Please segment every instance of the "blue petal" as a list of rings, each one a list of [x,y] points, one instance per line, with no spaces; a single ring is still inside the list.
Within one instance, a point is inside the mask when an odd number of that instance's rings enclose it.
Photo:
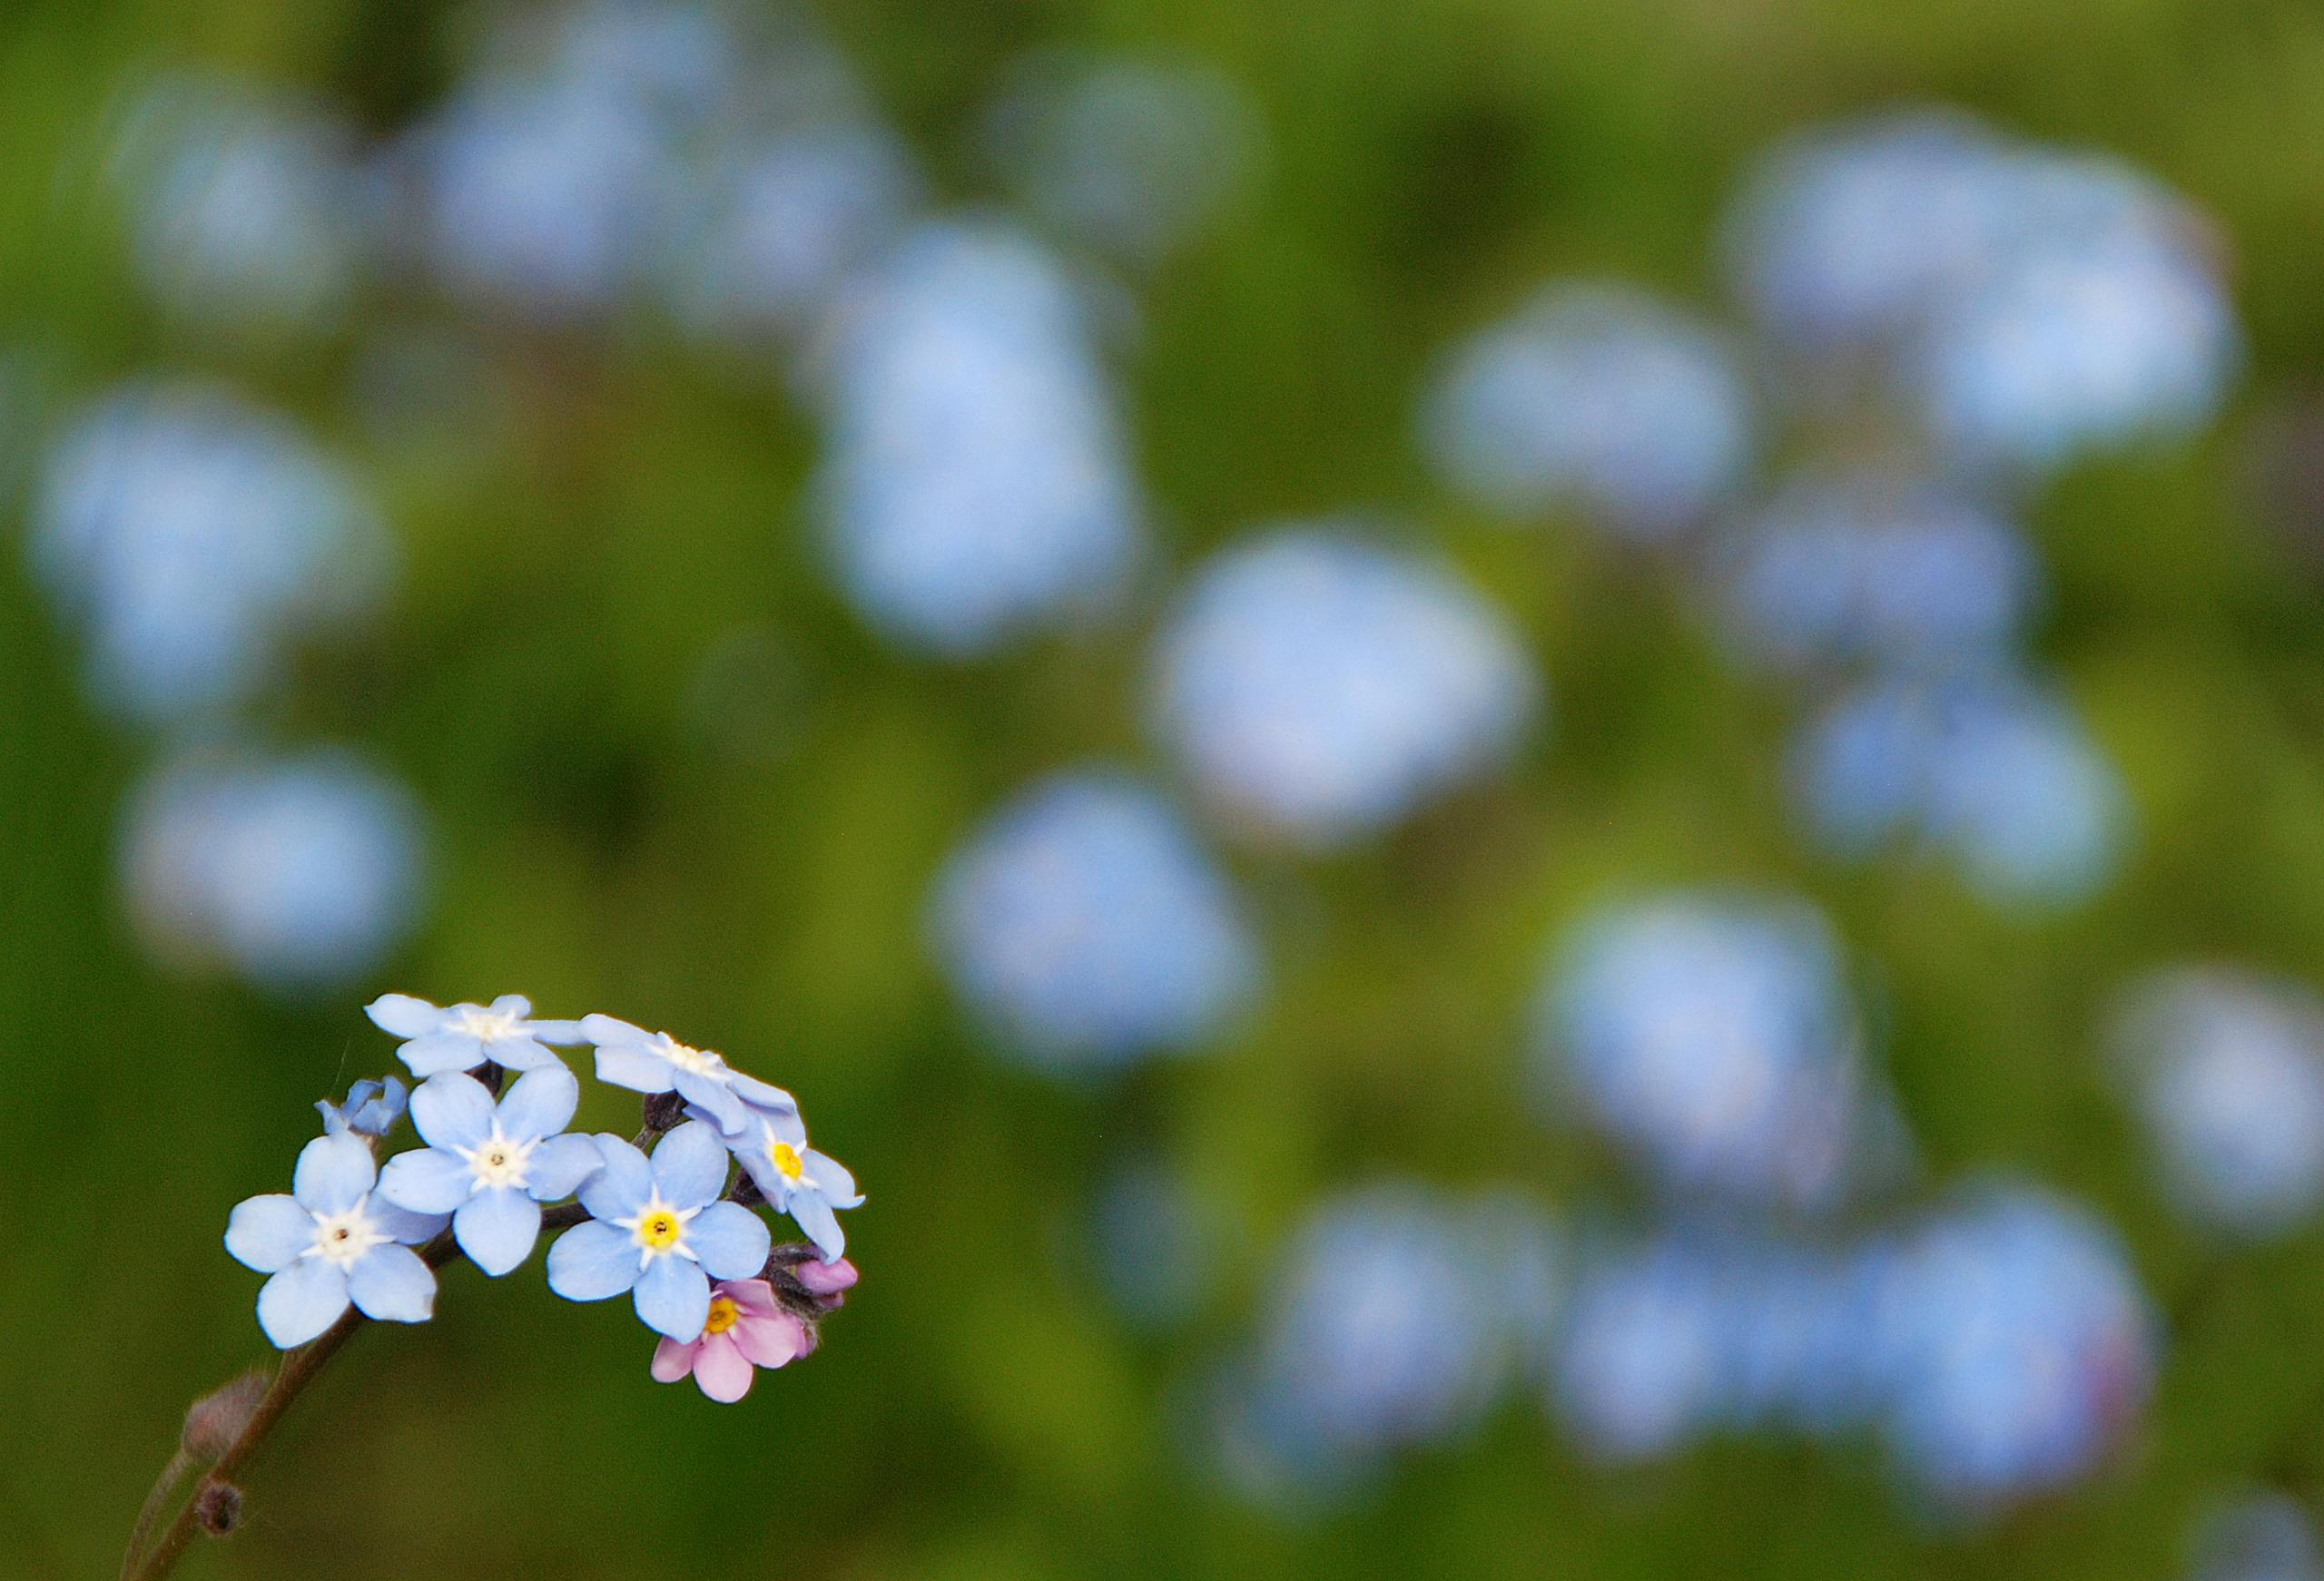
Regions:
[[[590,1014],[580,1020],[579,1028],[585,1039],[601,1047],[627,1046],[639,1046],[649,1045],[653,1040],[651,1035],[636,1026],[603,1014]]]
[[[574,1227],[551,1245],[547,1260],[547,1281],[553,1291],[568,1300],[583,1301],[605,1300],[630,1289],[639,1279],[639,1247],[627,1233],[604,1223],[593,1221]]]
[[[532,1005],[525,996],[510,994],[497,997],[490,1003],[489,1009],[496,1015],[507,1016],[522,1022],[530,1016]]]
[[[354,1262],[346,1277],[347,1292],[358,1308],[373,1320],[413,1323],[428,1321],[431,1315],[438,1283],[432,1270],[409,1247],[389,1244],[377,1247]]]
[[[698,1121],[683,1124],[667,1134],[657,1145],[652,1162],[654,1180],[664,1200],[681,1210],[699,1207],[714,1200],[726,1186],[730,1154],[713,1126]]]
[[[483,1046],[487,1057],[506,1069],[517,1071],[530,1071],[553,1067],[564,1069],[562,1059],[532,1036],[496,1038]]]
[[[446,1019],[446,1012],[429,1002],[407,995],[391,993],[380,997],[366,1007],[366,1015],[381,1029],[399,1038],[408,1040],[423,1037],[436,1031]]]
[[[861,1205],[863,1201],[851,1172],[829,1155],[814,1149],[807,1149],[803,1155],[804,1180],[836,1209],[847,1209]]]
[[[443,1073],[470,1070],[486,1062],[482,1045],[475,1036],[461,1033],[445,1033],[427,1036],[401,1045],[397,1053],[416,1077],[428,1078]]]
[[[602,1167],[602,1157],[596,1141],[590,1135],[566,1134],[547,1138],[533,1151],[528,1164],[527,1192],[537,1202],[550,1202],[573,1193]]]
[[[388,1203],[419,1213],[441,1214],[452,1212],[468,1199],[476,1178],[470,1164],[455,1154],[436,1147],[402,1152],[389,1158],[380,1172],[377,1194]]]
[[[542,1212],[536,1202],[510,1187],[494,1187],[471,1197],[454,1215],[454,1228],[458,1243],[469,1259],[487,1275],[501,1276],[517,1267],[532,1251],[539,1231]]]
[[[376,1228],[399,1243],[413,1246],[432,1240],[443,1232],[448,1222],[448,1214],[417,1212],[387,1202],[384,1198],[375,1195],[369,1207],[369,1215]]]
[[[650,1328],[683,1343],[700,1338],[708,1314],[710,1293],[708,1280],[699,1266],[676,1255],[665,1255],[655,1259],[636,1282],[634,1300],[637,1316]]]
[[[411,1117],[421,1137],[434,1146],[472,1151],[487,1138],[494,1115],[494,1101],[488,1090],[477,1079],[455,1070],[430,1076],[414,1094],[411,1100]]]
[[[251,1269],[271,1274],[293,1263],[313,1242],[313,1216],[289,1194],[273,1193],[250,1197],[231,1210],[224,1243],[230,1254]]]
[[[674,1066],[671,1075],[675,1090],[686,1099],[692,1111],[697,1111],[714,1124],[720,1132],[731,1134],[745,1131],[751,1124],[751,1112],[725,1085],[704,1075]]]
[[[530,1071],[518,1078],[498,1103],[498,1118],[504,1134],[517,1141],[534,1141],[563,1132],[576,1111],[580,1095],[577,1081],[553,1055],[548,1056],[556,1068]]]
[[[730,1072],[730,1085],[743,1102],[754,1110],[796,1114],[797,1102],[788,1092],[741,1072]]]
[[[293,1193],[299,1204],[315,1213],[335,1213],[346,1212],[372,1189],[378,1173],[369,1146],[351,1134],[343,1133],[310,1140],[302,1149],[294,1169]]]
[[[576,1046],[589,1041],[579,1022],[561,1019],[539,1019],[529,1022],[530,1036],[544,1044],[561,1046]]]
[[[345,1310],[349,1300],[346,1278],[335,1265],[319,1258],[305,1258],[275,1273],[261,1290],[257,1308],[259,1322],[271,1341],[280,1349],[288,1350],[309,1341],[331,1326]]]
[[[765,1222],[757,1214],[732,1202],[719,1202],[711,1203],[686,1226],[685,1242],[706,1273],[718,1280],[756,1279],[763,1272],[771,1248],[771,1235]]]
[[[763,1148],[751,1147],[736,1154],[745,1172],[758,1187],[766,1201],[780,1211],[784,1207],[791,1193],[791,1185]]]
[[[671,1091],[674,1069],[666,1059],[634,1047],[600,1045],[595,1057],[596,1073],[599,1081],[650,1095]]]
[[[771,1142],[780,1141],[796,1149],[804,1147],[807,1141],[806,1127],[795,1111],[788,1112],[761,1112],[754,1116],[752,1144],[756,1151],[765,1154]]]
[[[602,1132],[594,1137],[603,1167],[599,1173],[578,1187],[579,1201],[594,1218],[606,1220],[632,1216],[642,1209],[653,1191],[653,1174],[645,1155],[627,1140]]]
[[[793,1192],[784,1208],[799,1226],[816,1245],[825,1262],[835,1261],[844,1253],[845,1236],[830,1204],[811,1189]]]

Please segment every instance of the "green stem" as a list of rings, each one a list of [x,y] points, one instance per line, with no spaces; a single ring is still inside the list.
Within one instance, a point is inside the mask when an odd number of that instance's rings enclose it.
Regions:
[[[159,1581],[171,1574],[201,1528],[200,1509],[205,1489],[231,1480],[307,1387],[353,1334],[370,1321],[352,1306],[329,1329],[310,1343],[288,1353],[266,1391],[241,1431],[202,1475],[168,1527],[147,1549],[144,1543],[169,1492],[187,1469],[188,1456],[181,1448],[147,1498],[124,1559],[120,1581]],[[420,1256],[431,1268],[439,1269],[460,1253],[448,1230],[420,1250]],[[577,1205],[570,1204],[544,1213],[543,1232],[573,1225],[587,1215]]]

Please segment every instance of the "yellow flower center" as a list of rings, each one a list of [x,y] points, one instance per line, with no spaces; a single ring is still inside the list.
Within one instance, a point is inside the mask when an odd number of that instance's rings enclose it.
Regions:
[[[769,1146],[769,1156],[775,1169],[790,1183],[798,1183],[803,1176],[803,1162],[800,1154],[791,1144],[775,1140]]]
[[[706,1336],[724,1333],[737,1323],[742,1314],[738,1305],[729,1297],[719,1295],[712,1300],[704,1331]]]
[[[668,1250],[676,1244],[682,1233],[682,1225],[675,1213],[662,1208],[641,1215],[635,1232],[638,1242],[649,1251],[661,1252]]]

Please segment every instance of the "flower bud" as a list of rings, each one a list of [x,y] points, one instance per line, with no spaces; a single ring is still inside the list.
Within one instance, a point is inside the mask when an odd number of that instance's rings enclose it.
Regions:
[[[243,1495],[237,1486],[224,1481],[206,1480],[195,1495],[194,1506],[196,1517],[204,1531],[214,1537],[227,1536],[236,1528],[241,1517]]]
[[[268,1389],[270,1380],[261,1371],[247,1371],[192,1404],[188,1409],[180,1441],[187,1453],[204,1465],[217,1460],[240,1437]]]

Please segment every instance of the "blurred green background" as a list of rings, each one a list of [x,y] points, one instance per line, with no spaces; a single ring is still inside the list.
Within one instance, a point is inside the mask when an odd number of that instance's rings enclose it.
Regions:
[[[2254,416],[2304,392],[2324,351],[2324,10],[2296,4],[1438,0],[926,5],[862,0],[823,18],[948,193],[980,196],[959,130],[1010,58],[1037,43],[1184,47],[1252,89],[1273,148],[1260,192],[1151,288],[1128,408],[1169,561],[1182,565],[1258,519],[1366,504],[1414,509],[1518,619],[1551,679],[1555,720],[1510,775],[1345,858],[1235,857],[1271,940],[1275,991],[1231,1045],[1084,1090],[1047,1084],[980,1048],[924,957],[920,908],[931,873],[980,814],[1038,773],[1097,754],[1140,761],[1137,624],[961,667],[902,656],[869,636],[821,575],[802,518],[812,436],[794,409],[648,336],[498,344],[494,441],[376,458],[406,569],[389,619],[360,643],[304,656],[261,731],[360,742],[415,785],[434,834],[429,920],[390,970],[336,1002],[293,1004],[150,967],[124,926],[113,865],[120,809],[149,744],[86,707],[75,649],[13,552],[0,557],[0,1576],[106,1575],[187,1400],[261,1355],[250,1276],[218,1247],[231,1203],[282,1186],[318,1098],[390,1062],[360,1004],[389,987],[448,1000],[521,990],[552,1016],[602,1009],[684,1036],[795,1090],[872,1199],[848,1223],[864,1282],[816,1354],[729,1410],[645,1380],[646,1340],[625,1315],[452,1269],[433,1325],[363,1332],[250,1470],[248,1528],[188,1561],[203,1576],[2169,1576],[2201,1504],[2250,1481],[2324,1491],[2324,1236],[2230,1256],[2176,1227],[2099,1065],[2101,1008],[2126,973],[2190,956],[2311,972],[2324,946],[2324,643],[2314,570],[2254,509]],[[1784,702],[1730,675],[1669,584],[1578,533],[1507,535],[1437,502],[1410,443],[1410,408],[1429,356],[1543,276],[1610,272],[1713,303],[1712,228],[1747,156],[1795,125],[1923,98],[2138,161],[2211,213],[2231,248],[2252,368],[2231,417],[2199,445],[2078,468],[2030,516],[2055,587],[2038,643],[2128,777],[2141,836],[2124,877],[2089,907],[2037,923],[1994,915],[1939,868],[1840,869],[1804,853],[1779,800]],[[1548,939],[1610,886],[1743,879],[1797,886],[1828,907],[1879,997],[1889,1061],[1934,1175],[2004,1162],[2086,1199],[2123,1229],[2170,1329],[2157,1404],[2117,1465],[2088,1488],[1982,1529],[1931,1534],[1845,1454],[1745,1442],[1636,1472],[1591,1469],[1517,1400],[1472,1445],[1413,1458],[1352,1506],[1294,1520],[1242,1507],[1192,1469],[1172,1439],[1177,1382],[1246,1327],[1280,1236],[1319,1190],[1383,1173],[1620,1190],[1588,1144],[1543,1133],[1516,1103],[1525,1007]],[[79,194],[96,127],[125,74],[190,63],[316,86],[384,124],[443,88],[464,19],[446,5],[14,3],[0,24],[0,336],[73,398],[142,367],[212,368],[345,444],[346,338],[231,352],[180,342],[128,282],[116,217]],[[1128,1145],[1181,1159],[1228,1232],[1197,1321],[1161,1340],[1120,1326],[1072,1249],[1088,1180]],[[634,1129],[622,1095],[591,1088],[584,1124]]]

